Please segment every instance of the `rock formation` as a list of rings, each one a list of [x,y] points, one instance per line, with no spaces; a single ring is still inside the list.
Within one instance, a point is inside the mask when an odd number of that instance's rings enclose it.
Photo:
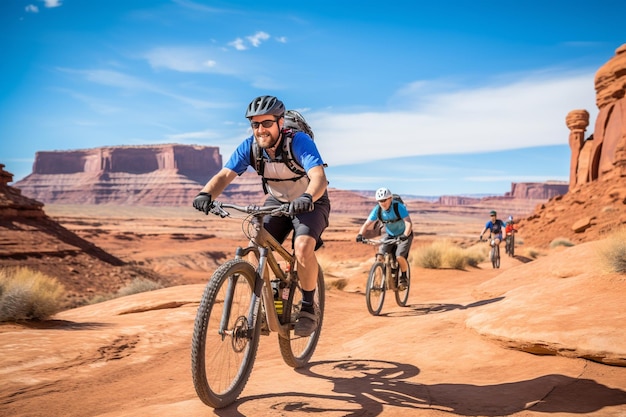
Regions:
[[[218,147],[195,146],[171,144],[167,145],[106,147],[82,150],[37,152],[32,173],[14,185],[21,189],[23,193],[44,203],[79,204],[159,205],[166,206],[189,204],[202,185],[222,167],[222,159]]]
[[[595,126],[595,131],[588,139],[584,141],[584,132],[588,125],[589,115],[586,110],[573,110],[566,117],[566,123],[571,132],[569,142],[572,152],[570,170],[570,189],[574,189],[582,184],[605,177],[626,177],[626,43],[616,50],[616,55],[600,68],[596,73],[595,79],[596,101],[599,111]]]
[[[585,110],[573,110],[566,117],[566,124],[570,130],[569,141],[571,149],[570,178],[569,190],[566,195],[554,197],[545,204],[540,204],[530,216],[520,226],[520,232],[524,237],[525,244],[546,246],[556,237],[566,238],[577,244],[601,238],[626,225],[626,43],[616,50],[616,55],[598,70],[595,77],[596,102],[599,112],[595,125],[595,131],[585,141],[584,133],[589,123],[589,113]]]

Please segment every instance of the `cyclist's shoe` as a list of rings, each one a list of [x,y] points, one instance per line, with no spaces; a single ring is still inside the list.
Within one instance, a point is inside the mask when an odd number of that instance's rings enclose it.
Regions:
[[[398,282],[398,289],[401,291],[405,290],[407,288],[408,284],[408,283],[407,279],[405,275],[401,275]]]
[[[318,325],[319,321],[319,316],[316,308],[314,313],[310,313],[306,311],[300,311],[298,318],[295,324],[294,331],[294,335],[302,337],[306,337],[310,336],[313,332],[317,330]]]

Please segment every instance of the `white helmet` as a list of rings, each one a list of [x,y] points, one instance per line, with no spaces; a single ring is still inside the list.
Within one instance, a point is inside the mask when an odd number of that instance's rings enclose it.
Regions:
[[[383,187],[378,189],[375,194],[375,197],[377,201],[381,201],[393,196],[390,190],[386,188]]]
[[[509,216],[508,221],[510,222],[514,220],[513,217],[514,216]]]

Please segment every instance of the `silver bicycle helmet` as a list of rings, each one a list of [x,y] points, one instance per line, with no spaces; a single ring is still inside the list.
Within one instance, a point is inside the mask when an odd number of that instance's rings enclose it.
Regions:
[[[282,101],[273,96],[260,96],[252,100],[247,109],[245,117],[250,118],[254,116],[265,115],[272,115],[278,117],[284,116],[285,111],[285,107]]]
[[[382,187],[377,190],[375,194],[375,197],[377,201],[381,201],[386,199],[390,197],[392,197],[392,195],[391,191],[387,188]]]

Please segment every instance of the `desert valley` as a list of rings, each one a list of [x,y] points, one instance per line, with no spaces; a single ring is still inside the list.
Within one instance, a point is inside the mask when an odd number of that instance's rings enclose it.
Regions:
[[[47,320],[0,323],[0,414],[10,416],[301,416],[319,412],[326,416],[532,416],[555,415],[626,416],[626,274],[606,271],[600,256],[608,241],[626,226],[626,86],[626,46],[622,46],[595,78],[600,114],[592,137],[585,138],[585,113],[577,109],[567,116],[573,158],[568,191],[537,195],[528,184],[516,184],[509,195],[465,200],[446,196],[436,202],[407,199],[416,233],[412,254],[438,240],[464,248],[485,244],[476,241],[491,209],[520,219],[516,256],[503,256],[499,270],[486,261],[463,269],[428,269],[412,264],[412,284],[407,307],[398,307],[389,295],[380,316],[371,316],[365,307],[364,287],[375,249],[355,242],[356,232],[372,205],[372,199],[354,191],[330,189],[333,212],[318,255],[327,286],[326,313],[319,344],[309,365],[297,371],[282,363],[275,335],[263,336],[250,380],[236,404],[215,411],[198,400],[191,380],[190,347],[195,314],[207,280],[218,265],[233,256],[235,247],[246,244],[239,219],[207,216],[194,210],[190,202],[197,187],[194,150],[169,147],[104,148],[39,156],[32,175],[12,185],[10,169],[3,167],[0,185],[0,267],[25,266],[58,279],[66,288],[65,309]],[[117,201],[161,177],[183,192],[167,194],[168,204],[158,205],[150,194],[133,193],[134,201]],[[97,295],[112,294],[137,277],[157,282],[160,289],[90,304]],[[257,176],[243,176],[224,197],[245,202],[259,198]],[[114,171],[129,154],[140,154],[147,162],[134,173]],[[188,172],[162,168],[155,161],[178,161],[184,158]],[[57,157],[78,169],[74,172],[55,173]],[[571,245],[550,245],[557,239],[567,240]],[[196,149],[205,155],[216,155],[209,149]],[[553,188],[534,185],[546,193]]]

